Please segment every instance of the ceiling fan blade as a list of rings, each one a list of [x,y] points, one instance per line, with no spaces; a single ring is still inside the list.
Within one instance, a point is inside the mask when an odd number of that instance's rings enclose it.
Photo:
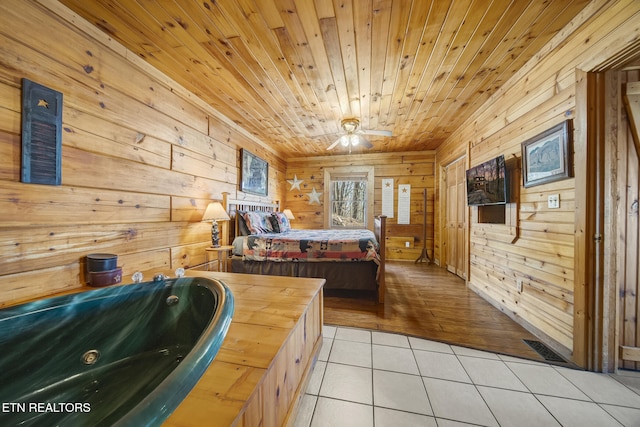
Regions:
[[[333,142],[330,146],[327,147],[327,150],[330,150],[334,148],[340,143],[341,139],[342,138],[338,138],[337,140]]]
[[[361,130],[360,133],[368,135],[388,136],[392,136],[392,132],[387,130],[368,130],[364,129],[366,130]]]
[[[365,148],[369,149],[375,146],[370,142],[370,141],[363,137],[360,137],[360,142]]]

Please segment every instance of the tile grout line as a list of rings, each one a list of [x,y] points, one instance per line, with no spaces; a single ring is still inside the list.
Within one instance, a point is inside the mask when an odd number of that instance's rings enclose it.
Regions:
[[[373,334],[370,329],[369,333],[370,341],[371,370],[370,374],[371,380],[371,385],[372,407],[372,418],[373,426],[375,427],[376,423],[375,399],[375,395],[374,370],[373,347]]]
[[[423,388],[427,397],[428,404],[432,415],[438,425],[435,411],[425,383],[416,356],[415,350],[412,345],[410,340],[407,338],[408,344],[415,364],[418,371]]]
[[[501,425],[494,411],[484,397],[478,388],[478,384],[474,380],[465,366],[460,359],[461,355],[457,353],[453,347],[452,348],[456,359],[464,371],[467,376],[470,380],[476,392],[484,403],[487,409],[499,427]],[[501,361],[503,364],[505,363]]]
[[[523,381],[510,364],[496,353],[489,353],[498,357],[496,359],[470,354],[457,353],[448,343],[452,353],[416,348],[407,335],[359,328],[344,328],[347,329],[368,332],[369,345],[370,367],[363,367],[370,369],[371,389],[371,404],[367,405],[357,401],[326,396],[321,396],[320,391],[324,383],[327,370],[330,364],[362,368],[362,366],[329,361],[334,350],[333,345],[336,340],[357,343],[363,342],[351,338],[347,339],[341,339],[337,338],[340,327],[335,327],[330,347],[327,353],[324,369],[322,373],[315,401],[309,422],[312,423],[316,415],[320,398],[340,401],[367,406],[371,406],[373,425],[376,426],[376,413],[375,370],[419,377],[426,395],[432,418],[437,422],[438,418],[435,413],[424,379],[431,378],[454,383],[470,384],[466,382],[428,376],[423,376],[419,366],[416,352],[424,352],[446,354],[453,354],[467,376],[476,391],[491,414],[495,422],[501,425],[493,410],[480,390],[480,386],[487,388],[531,395],[545,410],[553,419],[561,425],[560,421],[544,404],[539,397],[546,396],[557,399],[594,404],[611,417],[615,422],[621,423],[615,415],[607,410],[603,405],[607,405],[631,409],[640,409],[636,407],[611,403],[597,402],[571,379],[562,373],[560,368],[572,369],[568,367],[558,367],[552,364],[544,362],[538,362],[544,367],[548,367],[583,394],[588,400],[542,393],[534,393],[530,387]],[[517,390],[510,388],[479,384],[474,381],[467,367],[460,361],[462,356],[474,359],[497,360],[516,378],[526,391]],[[374,357],[374,346],[411,350],[412,359],[416,366],[418,374],[390,369],[376,369]],[[374,343],[373,332],[379,332],[383,334],[398,335],[406,339],[409,347],[385,342]],[[640,395],[633,388],[610,375],[606,376],[634,395]],[[384,406],[377,406],[381,408],[411,414],[429,416],[425,414]],[[510,359],[509,363],[519,363]]]

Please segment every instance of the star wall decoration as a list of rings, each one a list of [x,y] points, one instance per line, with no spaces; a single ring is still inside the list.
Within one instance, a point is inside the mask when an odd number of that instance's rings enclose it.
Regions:
[[[299,180],[297,177],[297,175],[294,175],[294,179],[292,180],[287,180],[287,181],[291,186],[290,190],[288,191],[292,191],[295,189],[301,190],[300,185],[304,180]]]
[[[320,204],[320,200],[319,199],[322,194],[316,191],[315,187],[314,186],[311,193],[309,193],[309,204],[317,203]]]

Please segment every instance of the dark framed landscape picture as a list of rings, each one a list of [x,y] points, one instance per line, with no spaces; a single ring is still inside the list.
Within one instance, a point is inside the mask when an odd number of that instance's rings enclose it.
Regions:
[[[267,196],[268,192],[268,163],[262,159],[245,149],[241,149],[241,166],[240,189],[241,191],[262,196]]]
[[[550,129],[522,143],[522,164],[524,183],[524,188],[560,180],[568,178],[573,175],[572,153],[572,127],[570,121],[565,121]]]

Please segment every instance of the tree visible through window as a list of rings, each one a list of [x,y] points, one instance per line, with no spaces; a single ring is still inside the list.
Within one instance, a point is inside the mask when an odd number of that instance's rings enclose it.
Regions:
[[[375,171],[373,166],[362,166],[351,165],[338,167],[328,167],[324,169],[323,196],[324,194],[323,221],[324,228],[342,229],[361,228],[373,230],[374,220],[373,212],[374,208]]]
[[[366,223],[367,213],[366,209],[367,205],[367,182],[363,179],[355,179],[351,178],[341,179],[331,179],[331,228],[366,228]]]

